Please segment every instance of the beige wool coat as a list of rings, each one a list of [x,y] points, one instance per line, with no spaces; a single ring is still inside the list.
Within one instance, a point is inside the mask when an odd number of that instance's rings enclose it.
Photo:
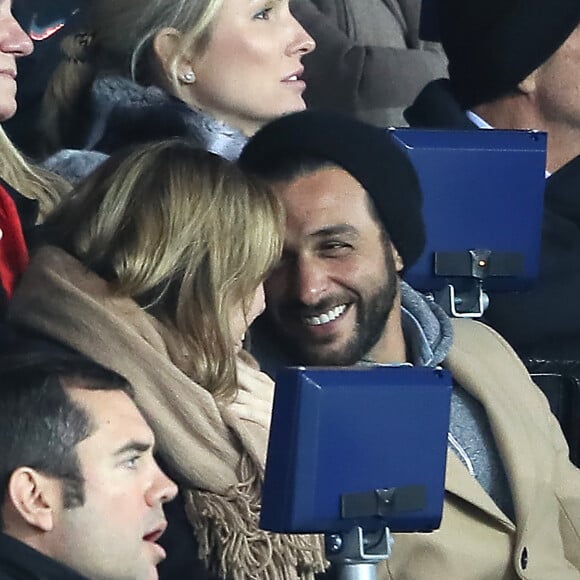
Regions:
[[[453,374],[456,380],[485,407],[511,487],[516,516],[515,524],[502,513],[452,451],[448,453],[444,515],[440,530],[430,534],[397,534],[391,560],[381,569],[381,577],[398,580],[557,580],[580,579],[580,472],[568,459],[568,448],[557,422],[550,411],[545,397],[532,382],[524,366],[504,339],[489,327],[472,320],[453,320],[455,333],[454,344],[444,364]]]

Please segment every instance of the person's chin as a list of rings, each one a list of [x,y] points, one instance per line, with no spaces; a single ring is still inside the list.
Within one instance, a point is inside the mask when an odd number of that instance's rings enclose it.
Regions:
[[[159,580],[159,574],[156,566],[153,566],[153,567],[149,569],[147,574],[148,575],[144,576],[143,580]],[[142,580],[138,578],[137,580]]]
[[[348,360],[347,347],[337,342],[333,342],[325,345],[320,345],[304,344],[301,346],[303,354],[303,359],[311,366],[349,366],[357,362]]]
[[[144,558],[141,573],[136,573],[136,580],[158,580],[159,576],[157,566],[161,561],[165,559],[165,555],[161,558],[159,553],[152,553],[148,551]]]
[[[136,577],[136,580],[159,580],[159,574],[156,566],[153,566],[148,568],[144,575],[142,579],[140,577]]]
[[[291,100],[291,102],[288,102],[286,106],[281,109],[275,118],[303,111],[307,108],[305,101],[300,97]]]
[[[286,334],[287,338],[298,354],[300,363],[315,366],[341,366],[353,363],[346,362],[348,347],[348,341],[340,332],[333,335],[323,335],[314,336],[312,332],[298,333]]]
[[[144,558],[147,563],[156,571],[156,566],[162,561],[166,559],[167,555],[165,550],[159,543],[151,541],[145,541],[145,553]]]
[[[17,104],[15,99],[10,100],[6,98],[4,94],[0,104],[0,123],[6,121],[15,115],[17,108]],[[2,93],[1,82],[0,84],[0,93]]]
[[[304,111],[307,107],[306,103],[302,97],[300,97],[297,101],[291,112],[297,112]]]

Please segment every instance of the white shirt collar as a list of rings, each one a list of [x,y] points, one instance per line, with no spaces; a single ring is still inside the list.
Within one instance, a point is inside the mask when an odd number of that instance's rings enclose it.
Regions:
[[[481,117],[471,110],[466,110],[466,115],[472,123],[473,123],[480,129],[495,129],[490,124]],[[551,173],[546,169],[545,174],[546,179],[550,177]]]
[[[483,129],[492,129],[495,128],[486,121],[474,112],[470,110],[466,110],[466,114],[470,121],[475,124],[478,128]]]

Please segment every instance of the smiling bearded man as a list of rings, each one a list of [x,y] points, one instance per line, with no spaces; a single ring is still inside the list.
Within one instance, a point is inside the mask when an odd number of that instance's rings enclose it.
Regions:
[[[345,202],[351,206],[353,196],[367,196],[359,183],[343,171],[330,165],[316,173],[309,173],[295,180],[286,188],[281,184],[277,190],[287,205],[289,225],[283,260],[271,274],[266,284],[269,301],[268,315],[284,339],[295,360],[312,365],[350,365],[368,357],[381,338],[395,305],[400,308],[397,268],[389,240],[382,230],[375,212],[370,212],[371,219],[364,219],[370,204],[353,205],[349,223],[327,227],[328,216],[322,207],[312,212],[312,207],[304,204],[299,192],[314,190],[332,195],[343,189]],[[384,260],[376,262],[373,268],[364,268],[356,279],[339,280],[352,257],[351,247],[362,243],[360,231],[353,224],[353,217],[363,218],[356,225],[365,222],[372,230],[371,243],[378,253],[384,248]],[[313,213],[324,216],[318,227],[308,226],[310,230],[305,236],[306,255],[301,258],[301,286],[292,283],[301,249],[299,240],[291,241],[291,233],[298,224],[301,206],[309,209],[301,218],[306,221]],[[327,261],[339,267],[333,275],[325,266]],[[322,206],[326,205],[327,195],[318,195]],[[340,209],[335,202],[330,207]],[[363,208],[363,212],[356,212],[357,207]]]
[[[372,362],[397,362],[402,354],[405,359],[405,348],[400,329],[401,291],[398,273],[416,261],[422,252],[425,236],[421,212],[422,196],[417,176],[405,153],[382,131],[340,116],[306,113],[304,117],[294,116],[304,133],[306,121],[324,125],[324,134],[309,130],[294,141],[270,143],[272,129],[263,132],[244,151],[240,162],[267,179],[284,202],[287,214],[287,228],[282,260],[266,281],[267,317],[272,323],[270,327],[279,336],[290,361],[298,364],[349,365],[364,360]],[[345,141],[340,121],[345,121],[353,139]],[[327,136],[330,127],[337,129],[338,135]]]
[[[266,315],[251,337],[262,366],[272,372],[285,363],[334,365],[408,363],[412,365],[447,368],[454,376],[449,433],[444,514],[440,530],[433,534],[397,534],[393,554],[379,569],[379,577],[395,580],[462,579],[468,569],[470,580],[504,579],[580,580],[580,472],[570,462],[564,437],[544,398],[511,348],[494,330],[468,319],[450,320],[439,306],[407,285],[400,275],[421,256],[425,240],[420,186],[411,162],[387,132],[341,115],[318,112],[303,112],[281,118],[261,129],[248,143],[240,159],[241,166],[265,178],[284,203],[287,217],[283,256],[266,281]]]

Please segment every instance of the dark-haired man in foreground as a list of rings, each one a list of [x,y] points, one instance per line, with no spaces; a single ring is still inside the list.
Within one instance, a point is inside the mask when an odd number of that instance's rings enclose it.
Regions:
[[[439,307],[403,282],[400,274],[417,260],[424,247],[421,189],[410,160],[384,131],[338,115],[306,112],[281,118],[260,130],[248,143],[240,159],[241,165],[266,179],[282,199],[287,210],[287,230],[282,260],[266,282],[267,312],[252,339],[257,347],[266,345],[270,352],[256,353],[273,371],[276,364],[339,365],[405,363],[448,368],[454,375],[447,468],[445,505],[441,529],[433,534],[401,534],[396,539],[393,554],[382,570],[384,579],[413,580],[580,579],[580,472],[569,462],[567,445],[546,401],[509,345],[493,329],[469,320],[450,320]],[[273,344],[279,349],[273,362]]]
[[[153,457],[154,435],[132,400],[132,390],[123,378],[74,354],[42,346],[4,352],[0,357],[0,579],[82,580],[152,580],[157,578],[156,565],[166,556],[157,541],[166,527],[162,504],[176,496],[176,486],[161,472]]]

